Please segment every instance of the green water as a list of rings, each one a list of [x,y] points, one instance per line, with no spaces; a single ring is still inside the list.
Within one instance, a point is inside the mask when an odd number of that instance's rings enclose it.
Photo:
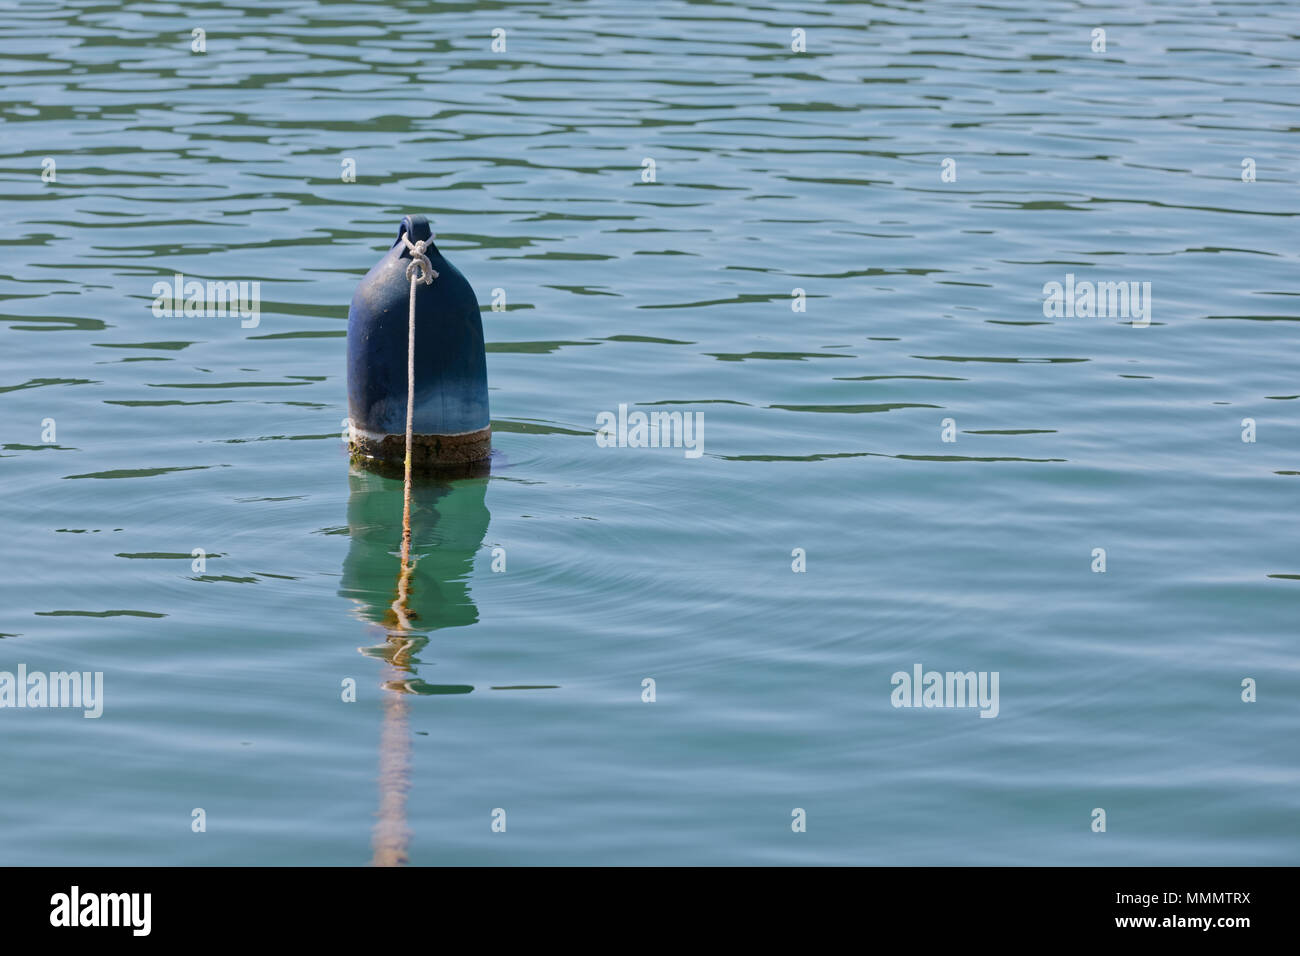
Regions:
[[[412,864],[1295,864],[1300,846],[1300,669],[1295,652],[1300,591],[1296,106],[1300,105],[1300,12],[1287,4],[572,3],[7,4],[0,18],[0,517],[0,670],[102,672],[104,709],[0,708],[0,864],[366,864],[380,805],[398,806]],[[412,212],[423,212],[482,302],[495,430],[491,476],[416,488],[410,627],[395,623],[401,484],[350,468],[343,432],[346,310],[354,287]],[[174,276],[261,283],[259,318],[154,316],[153,284]],[[597,416],[619,408],[704,414],[703,450],[599,446]],[[892,706],[892,676],[924,670],[999,673],[999,710]],[[1076,279],[1151,283],[1149,325],[1125,317],[1045,316],[1043,286]]]

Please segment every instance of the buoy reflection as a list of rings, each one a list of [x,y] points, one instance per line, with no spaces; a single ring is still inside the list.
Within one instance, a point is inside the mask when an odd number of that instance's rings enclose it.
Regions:
[[[476,555],[481,546],[491,517],[485,505],[487,478],[417,479],[411,487],[409,555],[397,520],[403,511],[403,485],[353,465],[349,475],[348,528],[351,542],[343,567],[340,594],[353,600],[362,619],[378,627],[384,635],[383,644],[359,649],[362,654],[382,659],[383,715],[379,756],[379,806],[373,838],[373,864],[385,867],[409,863],[410,831],[407,822],[407,799],[410,791],[411,737],[409,726],[409,695],[465,694],[475,690],[471,684],[431,684],[418,676],[419,656],[433,631],[474,624],[479,614],[467,588]]]

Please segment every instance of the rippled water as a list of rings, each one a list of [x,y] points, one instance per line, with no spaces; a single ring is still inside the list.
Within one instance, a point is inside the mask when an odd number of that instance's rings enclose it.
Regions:
[[[1288,3],[1044,4],[463,3],[8,4],[1,19],[0,487],[3,518],[0,669],[103,671],[105,711],[0,710],[0,863],[365,864],[381,799],[381,739],[409,748],[404,784],[412,863],[1296,863],[1298,835],[1300,381],[1296,371],[1300,11]],[[483,304],[496,453],[491,477],[416,489],[415,635],[391,640],[402,487],[350,469],[343,441],[346,303],[407,212],[424,212]],[[595,416],[620,404],[704,413],[704,453],[597,446]],[[891,675],[914,666],[1000,673],[1000,713],[891,707]],[[153,283],[173,276],[262,283],[260,320],[153,316]],[[1043,286],[1076,280],[1151,282],[1151,320],[1045,316]]]

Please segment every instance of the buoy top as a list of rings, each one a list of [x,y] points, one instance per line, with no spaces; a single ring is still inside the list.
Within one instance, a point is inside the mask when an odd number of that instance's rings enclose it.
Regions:
[[[413,242],[424,240],[433,248],[431,228],[426,217],[420,214],[412,214],[404,217],[399,229],[398,238],[394,244],[401,241],[402,235],[408,235]]]

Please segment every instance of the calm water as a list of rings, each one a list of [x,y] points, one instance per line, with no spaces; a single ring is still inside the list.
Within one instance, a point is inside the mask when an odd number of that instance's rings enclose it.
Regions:
[[[3,11],[0,149],[1,669],[103,671],[105,712],[0,709],[0,864],[362,864],[370,861],[384,759],[397,755],[413,864],[925,863],[1295,864],[1300,853],[1300,663],[1300,430],[1297,110],[1300,106],[1300,10],[1288,3],[492,4],[32,4]],[[343,442],[346,303],[407,212],[423,212],[483,303],[496,448],[492,477],[416,489],[415,634],[389,640],[400,536],[401,484],[350,470]],[[596,414],[622,404],[704,413],[704,452],[596,446]],[[261,283],[261,321],[152,315],[153,283],[174,275]],[[927,669],[999,672],[1001,712],[891,707],[891,674]],[[1121,317],[1045,317],[1043,284],[1076,280],[1151,282],[1150,326]]]

